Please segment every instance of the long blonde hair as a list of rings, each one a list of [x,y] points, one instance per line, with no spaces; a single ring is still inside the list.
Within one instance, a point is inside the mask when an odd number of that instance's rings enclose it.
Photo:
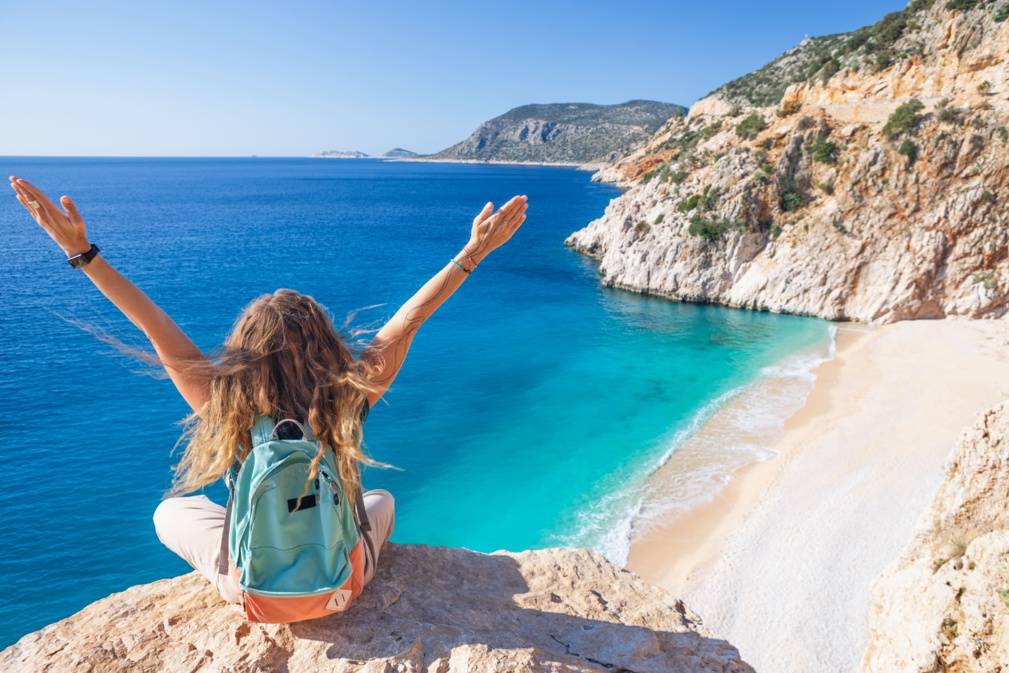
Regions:
[[[209,379],[210,396],[206,403],[183,420],[185,429],[178,443],[187,445],[177,466],[169,496],[182,495],[201,489],[219,479],[237,461],[243,461],[252,449],[251,432],[256,416],[267,415],[277,421],[288,418],[306,422],[320,446],[311,464],[310,480],[314,478],[327,447],[332,447],[342,485],[352,499],[361,488],[360,465],[394,467],[371,459],[362,448],[361,412],[368,393],[376,389],[371,379],[373,365],[358,357],[361,348],[341,337],[325,309],[311,297],[286,288],[257,298],[244,308],[221,348],[207,359],[192,361],[177,359],[165,361],[155,355],[129,346],[103,332],[76,323],[125,353],[159,368],[169,367]]]

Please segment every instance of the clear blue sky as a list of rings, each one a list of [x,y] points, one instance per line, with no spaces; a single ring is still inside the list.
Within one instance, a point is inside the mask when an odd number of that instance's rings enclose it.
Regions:
[[[244,2],[174,0],[170,2],[118,1],[0,0],[0,52],[6,65],[5,95],[0,102],[0,155],[302,156],[326,149],[359,150],[375,155],[397,146],[424,153],[440,150],[464,138],[481,122],[522,104],[560,102],[619,103],[636,97],[690,105],[721,84],[757,68],[809,36],[854,30],[906,5],[905,0],[849,0],[845,2],[713,0],[698,3],[675,0],[455,2],[345,1]]]

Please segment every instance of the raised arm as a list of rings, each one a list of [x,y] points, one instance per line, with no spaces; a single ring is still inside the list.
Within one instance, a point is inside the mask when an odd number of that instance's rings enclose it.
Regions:
[[[205,377],[172,367],[171,362],[198,362],[207,358],[169,316],[148,297],[99,255],[81,269],[105,296],[135,325],[145,333],[163,363],[171,379],[185,400],[194,410],[199,411],[209,398],[209,382]],[[85,223],[72,200],[65,195],[60,200],[65,212],[59,208],[42,192],[27,182],[12,176],[10,180],[18,199],[69,258],[88,251],[91,247],[86,234]]]
[[[367,396],[372,407],[388,388],[398,373],[405,359],[417,330],[455,291],[475,267],[492,251],[506,242],[525,219],[528,199],[524,196],[516,196],[495,213],[492,203],[488,203],[474,221],[469,241],[457,255],[419,289],[379,331],[361,357],[367,360],[376,368],[372,379],[378,388]]]

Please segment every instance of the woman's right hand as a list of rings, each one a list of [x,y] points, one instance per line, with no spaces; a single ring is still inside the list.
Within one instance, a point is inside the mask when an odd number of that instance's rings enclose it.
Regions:
[[[493,250],[507,242],[520,225],[524,222],[528,198],[524,195],[514,197],[497,211],[493,213],[493,204],[489,202],[474,220],[470,240],[463,250],[464,257],[471,257],[477,264]]]
[[[74,203],[68,196],[63,196],[60,201],[65,211],[59,208],[41,191],[29,183],[11,175],[10,181],[19,201],[29,212],[36,221],[60,247],[69,258],[89,251],[91,247],[87,239],[85,224]]]

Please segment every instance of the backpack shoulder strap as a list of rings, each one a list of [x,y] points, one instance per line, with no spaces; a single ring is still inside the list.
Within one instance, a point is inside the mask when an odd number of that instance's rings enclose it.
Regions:
[[[366,532],[370,532],[371,528],[364,503],[363,498],[363,487],[358,489],[356,496],[355,503],[357,511],[359,525],[362,531]]]
[[[251,432],[252,438],[252,446],[250,449],[270,441],[275,425],[272,419],[268,416],[263,415],[256,418]]]

